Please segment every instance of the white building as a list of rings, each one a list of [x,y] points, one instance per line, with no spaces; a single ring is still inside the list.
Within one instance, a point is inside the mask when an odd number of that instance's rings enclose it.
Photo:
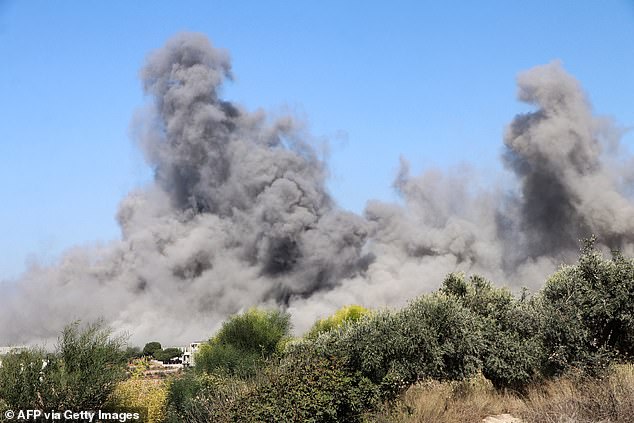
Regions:
[[[195,354],[198,350],[204,341],[194,341],[187,346],[182,356],[182,364],[187,367],[195,365],[195,357],[194,359]]]

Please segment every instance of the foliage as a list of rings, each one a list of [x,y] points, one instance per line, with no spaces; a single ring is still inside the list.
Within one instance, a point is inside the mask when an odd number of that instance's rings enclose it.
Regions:
[[[174,416],[173,420],[178,421],[179,420],[178,416],[184,416],[189,407],[192,400],[203,387],[202,379],[201,375],[198,375],[191,371],[187,371],[183,376],[173,379],[169,385],[167,400],[169,406],[168,413]]]
[[[258,368],[263,364],[263,358],[257,352],[251,351],[243,351],[230,344],[208,343],[201,346],[196,356],[195,367],[196,371],[201,372],[232,375],[241,378],[248,378],[253,376]]]
[[[634,347],[632,317],[634,313],[633,263],[616,253],[611,261],[590,247],[584,249],[578,265],[564,268],[551,277],[543,291],[530,298],[525,293],[516,298],[508,289],[496,288],[482,277],[474,276],[468,279],[462,274],[449,274],[438,293],[424,295],[399,311],[385,311],[346,321],[344,311],[315,325],[303,341],[290,344],[278,363],[271,361],[256,380],[229,394],[220,390],[208,391],[191,404],[190,414],[197,416],[194,421],[214,420],[227,421],[234,419],[250,421],[244,410],[262,420],[307,419],[302,410],[311,410],[313,421],[358,421],[358,411],[371,409],[381,400],[391,401],[411,385],[421,380],[462,381],[480,372],[498,389],[511,389],[526,394],[537,380],[574,368],[593,371],[613,358],[630,359]],[[214,351],[229,366],[239,367],[235,351],[229,347]],[[310,379],[314,368],[306,367],[307,362],[319,367],[323,379]],[[340,399],[334,407],[327,399],[335,396]],[[297,404],[297,415],[288,410],[290,404]],[[494,393],[484,393],[483,397],[492,397]]]
[[[605,419],[624,413],[631,416],[632,372],[620,374],[624,381],[606,372],[611,362],[630,362],[634,353],[634,261],[615,252],[608,260],[587,241],[577,265],[561,267],[535,296],[516,296],[481,277],[455,273],[448,275],[439,291],[422,296],[399,310],[370,313],[360,306],[349,306],[316,323],[304,338],[289,343],[289,314],[280,311],[252,309],[228,319],[217,333],[197,352],[195,369],[165,383],[140,380],[137,375],[120,384],[127,358],[141,353],[138,349],[122,351],[123,342],[98,323],[81,330],[76,323],[65,329],[54,354],[35,349],[6,355],[0,368],[0,408],[97,409],[114,390],[111,401],[122,407],[150,406],[153,421],[173,422],[234,421],[257,421],[358,422],[369,416],[381,419],[393,412],[380,409],[381,404],[391,404],[414,384],[430,397],[411,406],[440,420],[467,413],[457,402],[463,400],[482,409],[500,410],[504,407],[477,402],[503,399],[504,406],[522,403],[518,411],[534,410],[535,420],[543,417],[537,386],[550,387],[554,377],[566,375],[557,386],[588,396],[584,401],[595,411],[580,410],[585,404],[567,397],[561,399],[562,407],[573,407],[580,414]],[[149,361],[148,350],[162,362],[180,355],[180,349],[163,349],[155,341],[144,347],[145,361]],[[487,382],[477,389],[469,384],[475,374]],[[447,393],[444,408],[431,403],[443,392]],[[515,392],[523,395],[508,401]],[[578,384],[571,374],[580,374]],[[604,379],[587,379],[601,374]],[[581,383],[587,383],[588,389],[581,389]],[[469,416],[479,415],[476,409]]]
[[[200,417],[201,402],[213,407],[218,410],[222,409],[228,411],[227,403],[246,387],[253,383],[253,379],[246,381],[230,375],[214,373],[199,373],[192,371],[187,371],[179,377],[172,379],[169,386],[167,416],[164,423],[179,423],[183,421],[196,421],[196,416]]]
[[[483,343],[480,356],[483,374],[498,388],[507,388],[523,390],[537,375],[543,353],[539,329],[539,319],[536,301],[523,296],[518,301],[507,289],[494,287],[490,282],[479,276],[472,276],[468,281],[462,273],[452,273],[446,278],[441,289],[443,293],[457,299],[461,304],[476,315],[479,329]]]
[[[123,349],[124,343],[122,338],[113,338],[109,329],[99,322],[81,328],[77,321],[63,330],[54,353],[46,354],[38,349],[10,354],[5,357],[0,368],[0,396],[12,409],[38,408],[45,410],[87,410],[100,408],[115,388],[116,384],[125,377],[126,360]]]
[[[2,357],[2,364],[0,367],[0,401],[4,402],[9,408],[18,409],[38,409],[44,406],[43,401],[38,394],[43,388],[41,377],[44,373],[44,365],[46,358],[46,354],[41,349],[32,349],[30,350],[10,353]]]
[[[134,346],[128,346],[126,349],[124,354],[127,360],[130,361],[137,359],[143,356],[143,352],[142,351],[139,347]]]
[[[194,422],[233,422],[290,421],[313,422],[354,422],[359,420],[363,411],[371,405],[366,401],[376,398],[375,387],[357,372],[349,372],[340,359],[318,355],[298,356],[279,365],[266,367],[255,379],[243,385],[226,383],[205,391],[203,395],[193,401],[188,412],[188,420]]]
[[[314,341],[314,348],[326,355],[335,355],[343,358],[347,366],[353,371],[357,371],[378,386],[382,398],[392,398],[412,383],[421,378],[460,379],[476,372],[479,366],[478,353],[481,347],[478,330],[474,316],[454,299],[446,295],[436,294],[421,297],[397,312],[379,312],[359,321],[340,330],[331,331],[327,336],[321,336]]]
[[[144,423],[158,423],[163,422],[166,416],[168,389],[166,382],[158,380],[153,380],[143,379],[138,376],[134,376],[129,379],[119,383],[110,397],[108,407],[117,410],[128,410],[141,411],[145,417]]]
[[[365,410],[373,408],[382,399],[392,399],[405,388],[420,378],[460,379],[474,373],[478,367],[478,334],[473,315],[451,297],[439,294],[420,298],[399,312],[380,312],[332,330],[314,339],[309,338],[291,345],[279,361],[273,360],[245,385],[236,385],[235,378],[217,389],[199,389],[187,408],[186,414],[191,421],[310,421],[315,422],[360,421]]]
[[[138,374],[137,373],[141,374],[145,371],[150,369],[151,365],[151,361],[150,357],[144,356],[139,357],[141,358],[133,359],[130,363],[129,361],[129,366],[134,370],[132,370],[134,374]]]
[[[272,355],[276,351],[276,347],[280,340],[288,335],[290,328],[290,314],[277,310],[262,310],[253,308],[240,315],[236,315],[225,322],[220,330],[214,338],[213,343],[228,345],[232,345],[238,349],[244,351],[261,353],[266,356]]]
[[[45,370],[44,381],[47,388],[46,396],[50,399],[44,408],[67,409],[96,409],[104,403],[119,381],[125,377],[125,366],[127,361],[124,355],[123,347],[125,343],[122,338],[113,338],[110,330],[104,327],[102,322],[86,325],[82,330],[77,321],[64,329],[58,343],[56,354],[50,360]]]
[[[598,251],[593,248],[592,239],[585,243],[578,265],[564,267],[550,278],[543,289],[542,308],[542,324],[543,340],[547,355],[544,360],[543,370],[546,375],[558,375],[572,368],[576,368],[592,373],[602,372],[612,359],[631,360],[634,353],[634,261],[625,258],[619,253],[613,253],[613,259],[607,259]]]
[[[275,354],[281,344],[288,336],[290,329],[290,314],[276,310],[261,310],[253,308],[242,314],[234,316],[225,322],[217,334],[206,344],[202,345],[195,358],[195,369],[200,372],[224,372],[242,377],[252,377],[265,360]]]
[[[331,316],[317,321],[309,331],[306,336],[308,338],[315,338],[320,334],[342,326],[347,323],[355,322],[369,314],[369,310],[359,305],[351,305],[342,307]]]
[[[152,342],[148,342],[144,347],[142,353],[145,356],[153,356],[153,354],[157,351],[161,350],[162,348],[161,344],[158,342],[154,341]]]
[[[181,350],[177,348],[168,348],[154,351],[153,355],[154,359],[165,363],[170,360],[181,356],[182,354]]]
[[[366,421],[374,423],[442,423],[496,421],[520,421],[534,423],[572,422],[579,423],[601,422],[628,423],[634,421],[634,367],[630,365],[617,365],[611,367],[602,378],[589,378],[578,372],[574,372],[529,386],[524,394],[520,395],[504,390],[497,390],[492,388],[489,381],[480,377],[459,382],[424,381],[411,387],[398,402],[384,404],[376,410],[366,415]],[[516,418],[509,418],[508,413]]]

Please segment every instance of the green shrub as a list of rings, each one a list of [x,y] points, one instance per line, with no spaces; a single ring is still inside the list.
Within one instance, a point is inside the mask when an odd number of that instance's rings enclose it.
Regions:
[[[45,408],[90,410],[98,408],[103,405],[118,383],[125,378],[125,370],[127,362],[123,348],[126,342],[121,338],[113,338],[111,331],[100,322],[89,324],[82,329],[77,322],[66,327],[63,331],[58,343],[56,352],[51,358],[45,370],[44,381],[47,388],[45,395],[49,400],[49,404],[45,404]]]
[[[181,349],[176,348],[165,348],[167,349],[156,350],[153,354],[153,358],[157,360],[162,362],[166,362],[170,360],[178,357],[182,355]]]
[[[200,418],[202,404],[213,406],[217,410],[216,415],[228,412],[227,403],[231,401],[247,386],[254,383],[252,378],[246,381],[233,376],[215,373],[198,373],[191,371],[186,371],[179,377],[175,377],[170,381],[167,399],[168,405],[165,423],[179,423],[183,421],[196,421]],[[204,415],[209,414],[205,411]]]
[[[130,346],[125,349],[125,353],[124,354],[127,360],[130,361],[137,359],[143,356],[143,354],[142,350],[138,347],[134,346],[134,347]]]
[[[276,310],[260,310],[253,308],[242,314],[234,316],[225,322],[217,334],[210,340],[208,344],[202,345],[196,356],[195,363],[196,370],[200,372],[224,372],[242,377],[251,377],[267,358],[273,356],[279,348],[278,347],[288,336],[290,329],[290,314]]]
[[[280,360],[269,360],[268,365],[257,372],[256,377],[241,385],[236,385],[235,379],[218,388],[198,391],[186,413],[189,421],[269,421],[350,422],[361,421],[363,413],[386,399],[393,399],[405,388],[421,378],[462,379],[475,373],[479,367],[478,355],[480,350],[479,329],[475,316],[455,299],[446,295],[439,294],[422,297],[400,311],[394,312],[384,311],[333,329],[316,338],[309,338],[291,345]]]
[[[572,367],[592,373],[601,372],[612,359],[630,360],[634,353],[634,262],[618,253],[613,253],[613,259],[607,259],[592,246],[593,239],[585,242],[578,265],[564,267],[548,279],[542,293],[542,332],[547,355],[544,364],[544,373],[548,375],[559,375]]]
[[[443,293],[457,299],[461,304],[477,316],[479,331],[482,337],[482,345],[480,357],[483,375],[493,382],[495,387],[522,390],[537,377],[543,353],[542,342],[539,329],[539,312],[536,301],[525,296],[517,300],[507,289],[494,287],[490,282],[479,276],[473,276],[467,281],[463,273],[454,273],[447,276],[441,289]]]
[[[225,374],[236,376],[242,378],[248,378],[253,376],[258,368],[262,366],[264,362],[264,358],[259,354],[253,351],[244,351],[237,348],[230,344],[211,343],[202,345],[197,353],[195,364],[197,372]]]
[[[113,338],[109,329],[105,328],[101,322],[90,324],[81,329],[77,321],[63,330],[54,353],[46,354],[37,349],[24,352],[10,354],[4,357],[0,371],[0,398],[9,406],[14,409],[37,408],[45,410],[86,410],[97,409],[104,405],[119,381],[124,379],[127,360],[123,349],[124,343],[123,338]]]
[[[331,331],[312,341],[312,348],[324,355],[340,357],[351,372],[358,372],[378,387],[382,399],[391,399],[412,383],[422,378],[461,379],[474,373],[479,367],[478,356],[481,346],[477,322],[472,313],[460,305],[458,301],[446,295],[438,294],[424,296],[414,301],[406,307],[396,312],[383,311],[375,313],[354,323]],[[296,354],[297,348],[291,348],[288,354]]]
[[[0,367],[0,402],[4,402],[8,408],[15,409],[40,409],[44,407],[44,398],[40,398],[38,394],[43,388],[41,377],[44,373],[44,365],[47,355],[41,350],[35,349],[25,351],[10,353],[2,357],[2,364]]]
[[[284,337],[288,336],[290,329],[290,314],[277,310],[261,310],[253,308],[240,315],[237,315],[231,318],[223,324],[221,329],[213,339],[213,343],[231,345],[242,351],[259,353],[268,356],[273,354],[276,350],[277,345]]]
[[[242,386],[240,379],[251,379],[278,353],[289,338],[290,326],[290,317],[288,313],[275,310],[261,310],[253,308],[243,313],[229,318],[214,337],[201,346],[195,357],[195,374],[188,371],[183,378],[177,379],[171,384],[168,399],[169,406],[168,413],[169,419],[176,421],[183,420],[191,408],[193,398],[204,389],[207,397],[227,397],[223,384],[227,386]],[[219,384],[220,379],[223,383]]]
[[[190,402],[197,394],[203,386],[199,377],[191,371],[186,371],[183,376],[173,379],[170,383],[168,389],[167,402],[169,405],[169,413],[179,416],[183,416],[188,408]]]
[[[354,322],[369,314],[369,310],[359,305],[351,305],[342,307],[331,316],[317,321],[309,331],[306,336],[308,338],[315,338],[320,334],[339,327],[346,323]]]
[[[335,357],[327,357],[307,352],[284,361],[278,365],[267,367],[260,372],[256,378],[242,385],[229,381],[210,389],[205,390],[204,394],[193,400],[187,414],[187,420],[194,422],[271,422],[275,421],[304,422],[359,422],[363,411],[373,405],[367,401],[373,401],[377,398],[375,386],[357,372],[350,372],[341,360]]]

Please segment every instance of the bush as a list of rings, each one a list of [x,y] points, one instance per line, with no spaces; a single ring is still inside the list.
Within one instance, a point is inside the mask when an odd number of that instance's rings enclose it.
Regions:
[[[196,355],[195,368],[197,372],[213,373],[229,375],[235,376],[241,378],[248,378],[254,376],[257,369],[261,367],[264,363],[264,358],[258,353],[251,351],[244,351],[237,348],[230,344],[211,343],[202,345]]]
[[[82,410],[96,409],[103,405],[114,389],[117,383],[125,378],[125,369],[127,362],[123,349],[125,343],[122,338],[113,338],[111,331],[100,322],[88,325],[81,329],[77,321],[64,329],[60,338],[56,352],[46,367],[44,376],[45,384],[48,389],[47,396],[51,401],[45,408],[66,409],[78,409]]]
[[[482,347],[480,357],[483,375],[490,380],[496,388],[508,388],[522,391],[537,377],[543,353],[542,342],[539,330],[539,312],[536,301],[523,296],[518,300],[506,289],[493,287],[490,282],[479,276],[472,276],[467,282],[463,273],[449,274],[440,291],[458,300],[462,306],[467,308],[477,316],[479,331],[482,337]]]
[[[101,322],[88,325],[82,329],[77,322],[68,326],[63,330],[54,353],[46,354],[37,349],[24,352],[10,354],[4,357],[0,371],[0,399],[13,409],[36,408],[46,410],[86,410],[97,409],[103,406],[119,381],[125,378],[126,357],[122,348],[125,342],[120,338],[113,338],[109,329],[105,328]]]
[[[546,375],[560,375],[573,367],[593,374],[603,371],[612,359],[631,360],[634,353],[634,261],[625,258],[619,253],[614,253],[611,260],[607,259],[593,247],[592,239],[585,243],[578,265],[564,267],[548,279],[542,293],[542,325],[543,339],[547,354],[544,361],[543,370]]]
[[[142,350],[138,347],[134,347],[131,346],[127,347],[124,354],[127,360],[130,361],[140,358],[143,356]]]
[[[109,400],[108,407],[117,410],[130,410],[134,412],[140,412],[145,418],[142,420],[146,423],[159,423],[163,422],[166,416],[168,389],[165,382],[152,380],[142,379],[137,375],[119,383],[116,387]]]
[[[43,388],[41,377],[44,373],[44,364],[47,358],[46,354],[42,350],[36,349],[32,350],[10,353],[2,357],[2,364],[0,367],[0,402],[4,402],[8,408],[15,409],[40,409],[44,407],[44,398],[40,398],[38,394]]]
[[[317,321],[309,331],[306,336],[308,338],[315,338],[320,334],[342,326],[344,324],[354,322],[369,314],[369,310],[359,305],[348,305],[350,306],[345,306],[340,309],[331,316]]]
[[[242,377],[252,377],[255,373],[257,368],[261,367],[265,360],[277,352],[281,343],[287,338],[290,330],[290,314],[275,310],[259,310],[254,308],[240,315],[234,316],[225,322],[217,334],[206,345],[202,345],[196,356],[195,367],[198,372],[224,372]]]
[[[460,389],[466,382],[457,383],[481,372],[504,399],[509,391],[518,391],[525,398],[536,391],[534,382],[574,369],[580,370],[584,378],[606,368],[611,359],[630,360],[634,351],[634,263],[615,252],[609,261],[587,243],[577,265],[563,268],[551,277],[542,291],[533,298],[524,293],[518,298],[477,275],[468,279],[462,274],[449,274],[439,292],[418,298],[401,310],[376,312],[361,318],[345,308],[316,324],[304,339],[291,343],[277,357],[273,352],[282,341],[258,342],[258,325],[249,322],[255,317],[240,316],[232,318],[201,352],[206,368],[216,372],[214,384],[199,384],[180,416],[183,421],[359,421],[378,404],[395,400],[405,389],[418,381],[429,381],[449,388],[461,399]],[[499,397],[495,391],[487,390],[470,399],[476,401]],[[630,413],[620,400],[608,402],[614,416],[617,409]],[[235,377],[246,368],[250,378],[241,381]],[[462,413],[454,403],[455,413]]]
[[[253,385],[253,379],[245,380],[230,376],[214,373],[210,374],[204,373],[198,373],[190,370],[178,377],[172,379],[169,385],[167,415],[164,423],[179,423],[183,421],[195,421],[203,415],[209,414],[200,410],[203,405],[213,407],[217,410],[215,415],[219,415],[221,409],[225,414],[228,409],[226,404],[236,398],[249,384]]]
[[[272,355],[276,350],[278,344],[284,337],[288,336],[290,329],[290,314],[276,310],[261,310],[253,308],[242,314],[234,316],[224,323],[217,335],[213,338],[213,343],[225,345],[231,345],[242,351],[258,353],[267,356]]]
[[[231,381],[216,385],[214,389],[206,389],[203,395],[193,401],[187,413],[188,421],[197,422],[235,422],[289,421],[306,422],[355,422],[360,420],[363,411],[372,405],[368,401],[376,398],[376,387],[356,372],[350,372],[339,358],[310,354],[306,354],[284,361],[278,366],[269,366],[248,383],[241,385]]]
[[[392,399],[405,388],[421,378],[461,379],[474,373],[479,369],[478,355],[481,348],[477,322],[472,313],[463,307],[454,299],[446,295],[436,294],[421,297],[397,312],[379,312],[357,322],[329,332],[312,341],[312,348],[324,355],[340,357],[350,371],[359,373],[377,386],[383,399]],[[289,354],[295,354],[298,348],[290,349]]]
[[[508,413],[517,416],[527,408],[520,397],[508,392],[504,392],[494,388],[491,382],[480,374],[472,378],[461,381],[445,381],[441,382],[432,380],[422,381],[410,387],[398,401],[385,403],[365,416],[365,422],[380,423],[445,423],[468,422],[504,422],[511,423],[518,422],[518,419],[505,418],[499,415]],[[534,419],[526,419],[525,422],[535,423]],[[486,418],[497,414],[499,418]]]
[[[154,359],[165,363],[170,360],[181,356],[182,354],[181,350],[177,348],[167,348],[163,350],[156,350],[153,354]]]
[[[183,376],[173,379],[169,385],[167,399],[167,403],[169,404],[168,413],[172,415],[174,421],[179,421],[178,416],[184,416],[189,408],[192,400],[202,388],[203,384],[199,375],[197,375],[190,371],[186,371]]]

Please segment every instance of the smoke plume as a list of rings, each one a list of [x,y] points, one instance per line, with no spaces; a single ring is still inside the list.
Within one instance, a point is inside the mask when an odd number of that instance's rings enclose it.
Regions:
[[[404,158],[394,186],[402,199],[401,205],[370,200],[362,217],[339,209],[326,190],[327,165],[314,149],[302,123],[290,116],[274,120],[260,110],[253,112],[222,98],[222,84],[233,76],[229,55],[198,34],[179,34],[149,56],[140,74],[144,90],[153,101],[134,118],[134,135],[154,173],[154,183],[123,198],[117,217],[123,234],[118,242],[68,251],[56,265],[33,267],[10,289],[5,289],[0,308],[0,344],[51,340],[68,321],[103,318],[117,330],[130,332],[135,343],[156,339],[177,344],[210,336],[226,316],[253,305],[279,305],[292,312],[297,332],[342,305],[356,302],[369,306],[398,305],[419,294],[437,288],[448,271],[476,272],[507,285],[536,287],[558,264],[575,256],[579,239],[595,233],[602,245],[632,251],[634,243],[634,204],[631,197],[633,179],[618,143],[618,132],[608,120],[595,117],[579,84],[556,62],[528,70],[518,76],[519,99],[534,106],[536,111],[514,117],[504,136],[503,162],[518,183],[512,192],[497,185],[483,190],[473,183],[476,173],[465,167],[446,172],[434,169],[413,177]]]

